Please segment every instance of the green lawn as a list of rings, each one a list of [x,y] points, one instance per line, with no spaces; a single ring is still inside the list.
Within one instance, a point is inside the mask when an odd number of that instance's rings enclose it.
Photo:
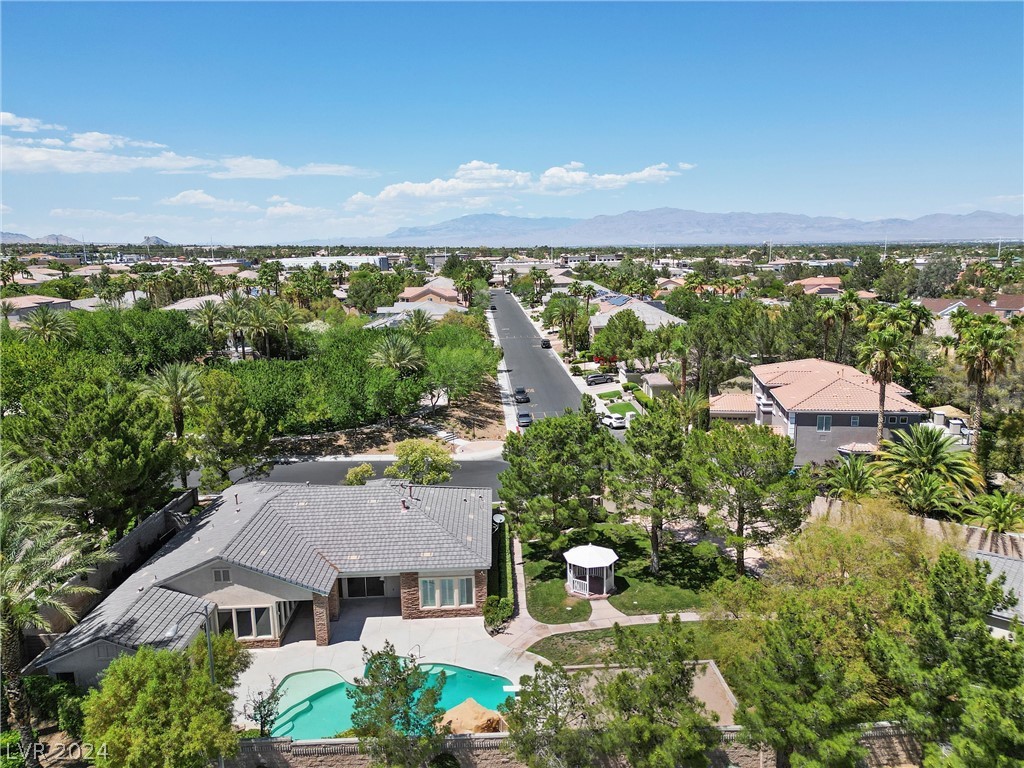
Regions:
[[[614,649],[614,629],[599,629],[550,636],[539,641],[527,650],[564,666],[602,664],[609,660],[609,655]],[[692,629],[695,646],[695,657],[700,658],[714,658],[715,644],[701,623],[686,624]],[[658,631],[657,623],[624,627],[625,632],[643,635],[651,634]]]
[[[734,566],[709,542],[693,545],[668,539],[661,546],[661,570],[656,576],[649,572],[650,548],[646,532],[634,526],[607,523],[594,526],[590,531],[575,531],[567,548],[588,542],[612,548],[619,557],[616,567],[616,593],[610,599],[611,604],[627,615],[638,615],[691,610],[700,606],[700,593],[720,578],[734,574]],[[539,548],[535,550],[524,544],[524,564],[528,585],[528,608],[533,618],[546,623],[565,623],[588,619],[592,608],[587,601],[569,597],[565,590],[565,566],[562,552],[547,553]]]
[[[611,400],[622,397],[622,390],[613,390],[606,392],[598,393],[598,397],[604,400]]]
[[[527,582],[527,607],[531,616],[542,623],[555,624],[568,623],[587,620],[592,612],[589,601],[569,596],[565,588],[565,564],[563,559],[560,564],[553,559],[545,559],[545,552],[535,551],[525,541],[522,545],[524,558],[524,570]]]
[[[616,403],[608,406],[608,410],[610,413],[622,415],[624,416],[630,413],[639,413],[632,404],[623,402],[624,403]]]

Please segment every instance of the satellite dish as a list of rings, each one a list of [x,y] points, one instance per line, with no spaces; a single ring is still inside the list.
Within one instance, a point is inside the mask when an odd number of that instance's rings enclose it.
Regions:
[[[495,513],[492,517],[493,522],[499,525],[505,522],[506,516],[500,513]]]

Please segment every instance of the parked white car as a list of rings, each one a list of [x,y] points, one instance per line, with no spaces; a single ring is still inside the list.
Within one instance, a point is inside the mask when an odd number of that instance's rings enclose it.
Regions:
[[[601,417],[601,423],[606,426],[613,429],[624,429],[626,426],[626,421],[624,416],[620,414],[606,414]]]

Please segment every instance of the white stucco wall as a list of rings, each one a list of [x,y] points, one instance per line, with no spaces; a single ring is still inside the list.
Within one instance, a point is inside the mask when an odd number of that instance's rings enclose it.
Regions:
[[[270,605],[279,600],[311,600],[311,591],[235,565],[219,561],[178,576],[164,583],[167,588],[202,597],[214,602],[221,608]],[[228,583],[214,583],[213,569],[230,569],[232,582]]]

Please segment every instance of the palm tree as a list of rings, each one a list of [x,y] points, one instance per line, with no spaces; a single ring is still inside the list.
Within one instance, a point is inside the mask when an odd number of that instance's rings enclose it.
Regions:
[[[258,302],[250,302],[244,314],[244,324],[254,350],[259,340],[264,341],[264,352],[267,359],[271,357],[270,348],[270,332],[273,326],[273,321],[264,305]]]
[[[460,300],[467,306],[470,304],[473,293],[473,281],[465,276],[460,276],[455,282],[455,287],[459,294]]]
[[[149,379],[142,384],[142,389],[145,395],[158,401],[170,410],[176,441],[180,443],[184,435],[184,423],[186,412],[201,402],[203,397],[200,381],[200,369],[195,365],[184,363],[169,363],[151,375]],[[187,487],[187,467],[183,461],[180,468],[180,476],[182,487]]]
[[[862,302],[855,291],[847,289],[835,300],[836,308],[838,313],[840,325],[840,333],[835,361],[842,362],[842,354],[846,336],[849,325],[858,319],[862,310]]]
[[[910,353],[908,336],[895,327],[884,327],[869,331],[864,341],[858,347],[858,357],[861,365],[879,387],[879,394],[876,436],[876,445],[881,446],[885,416],[885,396],[886,386],[893,381],[895,375],[907,365]]]
[[[403,324],[405,328],[414,339],[423,339],[430,331],[434,324],[434,322],[427,311],[420,308],[412,311]]]
[[[77,618],[67,603],[68,597],[96,591],[75,579],[101,563],[113,560],[111,553],[96,548],[97,542],[79,531],[71,518],[64,515],[74,508],[75,500],[57,494],[59,476],[34,481],[26,463],[0,462],[0,499],[4,512],[0,517],[0,672],[3,678],[3,692],[18,730],[26,766],[39,767],[33,748],[34,735],[32,726],[30,704],[21,675],[24,632],[31,627],[43,630],[50,629],[48,614],[54,612],[73,622]]]
[[[28,337],[40,340],[48,344],[52,342],[69,342],[74,338],[77,332],[77,328],[74,322],[66,313],[53,310],[48,304],[43,304],[33,311],[25,320],[24,334]]]
[[[272,310],[272,316],[277,328],[281,331],[284,341],[286,353],[286,359],[290,360],[290,329],[301,322],[302,317],[298,309],[286,301],[278,299],[275,303]]]
[[[836,463],[827,470],[826,481],[828,488],[828,496],[844,503],[858,504],[862,498],[872,495],[877,489],[877,480],[873,466],[865,455],[853,455]]]
[[[984,477],[973,457],[958,448],[958,440],[927,424],[915,424],[908,430],[895,431],[892,440],[882,441],[875,465],[880,479],[899,496],[904,495],[918,479],[924,476],[932,476],[948,487],[953,498],[965,500],[984,488]]]
[[[982,425],[982,410],[985,388],[1001,375],[1016,358],[1016,345],[1011,328],[993,314],[979,316],[962,329],[961,341],[957,349],[957,357],[965,366],[969,383],[975,385],[976,389],[973,418],[976,435],[971,446],[976,458],[979,454]]]
[[[386,332],[368,357],[369,363],[378,368],[396,370],[400,376],[420,370],[424,365],[424,360],[422,352],[409,337],[403,334],[394,332]]]
[[[216,345],[216,335],[221,322],[222,317],[221,306],[212,300],[205,300],[193,312],[191,318],[194,325],[204,328],[208,336],[209,344],[211,351],[215,351]]]
[[[943,355],[944,359],[948,359],[951,352],[955,350],[958,341],[956,336],[949,335],[945,335],[937,338],[936,340]]]
[[[589,318],[589,305],[591,301],[597,297],[597,291],[593,284],[585,283],[579,296],[585,300],[585,316]]]
[[[15,314],[15,308],[12,302],[5,300],[0,300],[0,315],[5,326],[9,326],[10,316]]]
[[[840,319],[840,314],[837,306],[835,300],[828,298],[819,298],[816,303],[815,310],[816,319],[823,325],[824,329],[822,359],[828,360],[827,352],[829,336],[832,330]]]
[[[680,394],[679,398],[682,417],[684,424],[684,431],[688,432],[694,428],[701,420],[704,414],[708,412],[710,407],[709,399],[696,390],[692,389]]]
[[[982,527],[994,533],[1024,533],[1024,497],[1010,493],[1005,494],[1001,491],[996,491],[991,494],[979,496],[960,514],[964,524]]]
[[[956,505],[959,500],[954,491],[937,476],[928,474],[920,474],[910,477],[898,496],[898,500],[911,514],[923,517],[938,515],[950,516],[955,513]]]

